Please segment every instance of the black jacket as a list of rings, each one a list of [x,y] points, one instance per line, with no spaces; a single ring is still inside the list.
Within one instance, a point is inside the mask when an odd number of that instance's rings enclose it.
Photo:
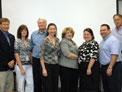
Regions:
[[[14,47],[15,37],[11,34],[9,34],[10,44],[10,46],[5,36],[1,30],[0,31],[0,71],[4,71],[11,70],[14,68],[10,69],[8,65],[8,64],[11,60],[15,60],[14,55]]]

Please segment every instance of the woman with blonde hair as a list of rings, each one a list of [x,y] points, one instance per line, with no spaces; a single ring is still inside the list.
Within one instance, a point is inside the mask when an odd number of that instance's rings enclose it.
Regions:
[[[78,56],[78,49],[76,44],[72,39],[74,35],[75,32],[74,31],[71,27],[68,27],[64,28],[64,29],[62,33],[62,39],[60,45],[61,51],[59,60],[60,70],[61,87],[61,92],[77,92],[78,75],[78,60],[77,62]]]

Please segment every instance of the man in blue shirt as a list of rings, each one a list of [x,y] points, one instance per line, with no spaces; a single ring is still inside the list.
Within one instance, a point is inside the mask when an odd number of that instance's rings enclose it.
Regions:
[[[115,14],[113,17],[114,23],[116,27],[112,30],[112,36],[113,34],[116,38],[117,36],[117,38],[120,42],[121,54],[121,62],[122,60],[122,15],[118,14]],[[120,67],[121,71],[121,92],[122,92],[122,62]]]
[[[121,58],[120,54],[121,56],[120,47],[120,43],[118,39],[112,35],[111,34],[110,28],[109,25],[105,24],[102,24],[100,28],[100,33],[103,39],[100,43],[99,48],[99,55],[101,67],[101,71],[102,75],[103,86],[104,92],[121,92],[121,75],[119,65],[120,67],[121,62]]]
[[[37,22],[38,23],[38,27],[39,29],[32,33],[31,37],[31,41],[32,53],[32,61],[33,71],[34,85],[34,92],[42,92],[42,73],[40,63],[40,45],[42,41],[44,36],[45,36],[46,30],[46,26],[47,24],[45,19],[43,19],[39,18]]]

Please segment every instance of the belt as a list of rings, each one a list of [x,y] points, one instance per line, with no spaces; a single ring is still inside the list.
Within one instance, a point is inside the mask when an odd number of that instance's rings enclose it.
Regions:
[[[22,66],[23,65],[28,65],[32,63],[29,61],[21,61]]]
[[[120,61],[119,61],[114,64],[118,64],[122,62]],[[109,64],[105,65],[101,65],[104,66],[108,66]]]

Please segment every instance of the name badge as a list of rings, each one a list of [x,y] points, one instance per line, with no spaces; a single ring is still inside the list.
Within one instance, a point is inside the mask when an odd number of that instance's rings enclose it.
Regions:
[[[29,56],[26,56],[26,61],[29,61]]]

